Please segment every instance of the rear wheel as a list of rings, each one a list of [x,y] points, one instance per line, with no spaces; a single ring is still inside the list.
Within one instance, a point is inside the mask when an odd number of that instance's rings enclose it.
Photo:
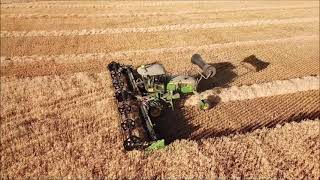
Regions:
[[[200,103],[200,109],[203,110],[208,110],[210,108],[210,104],[208,100],[201,100]]]
[[[151,117],[155,118],[160,117],[161,113],[162,113],[162,109],[159,107],[152,107],[149,109],[149,113]]]
[[[136,136],[130,136],[130,137],[126,139],[123,143],[125,150],[130,151],[131,151],[137,148],[140,148],[141,144],[142,143],[140,138]]]
[[[121,127],[122,127],[124,131],[126,131],[130,129],[133,129],[135,126],[135,121],[131,119],[126,119],[125,121],[121,123]]]
[[[161,102],[157,101],[152,101],[150,102],[149,103],[149,108],[148,112],[150,117],[153,118],[157,118],[161,116],[163,109],[163,104],[162,106]]]

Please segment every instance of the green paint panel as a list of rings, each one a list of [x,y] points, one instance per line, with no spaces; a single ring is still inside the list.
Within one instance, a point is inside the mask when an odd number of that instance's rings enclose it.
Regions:
[[[149,147],[146,148],[146,151],[150,151],[149,152],[154,150],[163,149],[165,146],[166,148],[165,140],[163,139],[156,141],[152,143]]]
[[[201,100],[199,106],[200,104],[200,109],[203,110],[205,110],[209,109],[210,105],[208,104],[210,103],[204,100]]]
[[[177,87],[176,85],[172,83],[168,83],[167,86],[167,91],[175,91]]]
[[[194,90],[194,86],[193,86],[189,84],[185,84],[181,85],[181,92],[186,94],[187,93],[192,93]]]

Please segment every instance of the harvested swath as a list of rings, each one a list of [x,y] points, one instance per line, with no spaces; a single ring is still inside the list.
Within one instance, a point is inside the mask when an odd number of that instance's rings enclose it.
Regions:
[[[317,125],[319,121],[308,121],[300,124],[286,125],[286,131],[278,127],[273,130],[260,130],[251,134],[211,139],[203,139],[199,143],[192,141],[178,141],[167,148],[148,155],[138,151],[127,153],[122,152],[122,142],[118,124],[116,108],[108,98],[112,97],[111,87],[107,86],[110,80],[108,73],[99,74],[79,73],[71,76],[54,76],[20,79],[2,78],[1,93],[2,104],[1,113],[1,154],[2,160],[7,163],[1,165],[3,175],[12,177],[51,176],[71,176],[92,177],[105,176],[110,178],[123,177],[136,178],[138,169],[144,177],[153,177],[156,172],[167,178],[196,176],[201,177],[227,176],[260,177],[281,177],[296,178],[304,175],[302,171],[310,178],[319,176],[317,159],[319,131]],[[267,99],[238,104],[225,103],[216,110],[207,112],[189,111],[185,114],[194,124],[198,123],[204,127],[214,124],[216,128],[228,128],[229,124],[242,123],[243,127],[249,123],[251,130],[270,125],[253,124],[263,119],[278,117],[269,112],[278,113],[294,107],[295,113],[304,112],[312,106],[317,109],[317,92],[309,92],[298,95]],[[206,130],[202,137],[220,136],[224,134],[210,134],[210,131]],[[308,117],[306,113],[293,117],[297,122],[303,117]],[[233,132],[245,132],[242,126]],[[240,165],[235,168],[233,163],[227,163],[232,160]],[[293,163],[281,163],[295,159],[297,164]],[[227,116],[222,116],[231,112],[234,119]],[[257,107],[265,110],[257,114]],[[285,118],[288,111],[284,111],[281,117]],[[282,124],[287,121],[271,121]],[[304,124],[309,124],[307,128],[303,128]],[[304,156],[300,154],[296,151],[303,152]],[[286,171],[289,167],[293,172]],[[170,166],[163,166],[163,162]],[[211,118],[205,121],[206,116]],[[295,104],[289,103],[296,100]],[[276,108],[271,104],[277,104]],[[124,168],[123,164],[129,165]],[[275,153],[278,149],[280,153]]]
[[[26,65],[4,68],[1,69],[1,73],[3,69],[3,72],[7,75],[11,76],[13,75],[17,77],[34,77],[38,76],[55,75],[71,74],[79,72],[90,72],[92,73],[97,72],[101,72],[106,71],[106,63],[99,62],[95,61],[96,62],[85,63],[81,62],[73,64],[59,64],[52,62],[40,63],[36,63],[31,65],[26,64]],[[52,68],[47,68],[47,67],[51,67]]]
[[[75,105],[78,103],[84,103],[90,99],[94,100],[103,96],[110,96],[104,100],[110,100],[113,94],[110,90],[112,87],[107,85],[110,80],[109,75],[106,73],[95,74],[85,73],[77,73],[70,76],[46,76],[29,79],[29,78],[24,79],[10,78],[1,78],[1,98],[2,102],[1,115],[4,118],[2,126],[7,124],[5,123],[14,124],[11,118],[15,118],[15,124],[18,120],[23,122],[23,114],[33,115],[38,117],[40,108],[51,110],[49,111],[54,111],[64,109],[70,109],[69,105]],[[8,118],[8,122],[4,120]]]
[[[227,43],[237,41],[254,41],[268,39],[275,39],[286,38],[296,36],[309,36],[318,34],[319,26],[315,23],[296,23],[292,24],[288,24],[278,25],[276,29],[273,25],[262,26],[242,27],[233,28],[201,29],[182,32],[178,31],[151,32],[145,33],[130,33],[112,34],[100,35],[78,36],[62,36],[30,37],[19,37],[1,38],[1,56],[15,56],[38,55],[75,54],[108,52],[137,50],[154,49],[187,46],[191,44],[193,46],[200,46],[208,44],[221,43]]]
[[[203,92],[198,95],[194,95],[186,101],[185,105],[190,105],[197,106],[199,102],[199,99],[209,99],[213,101],[220,102],[238,101],[251,99],[263,97],[268,97],[277,95],[281,95],[299,92],[301,91],[316,90],[320,89],[320,80],[319,76],[306,76],[306,77],[291,79],[287,80],[268,82],[260,84],[245,85],[239,87],[235,86],[228,88],[223,89],[221,88],[216,88],[209,90]]]
[[[92,14],[116,13],[141,12],[141,13],[156,12],[173,12],[178,10],[192,10],[196,11],[207,10],[216,10],[246,8],[264,7],[265,8],[269,7],[296,6],[300,6],[302,7],[307,5],[317,7],[320,5],[313,1],[306,2],[290,1],[269,2],[261,1],[249,1],[245,3],[245,5],[241,2],[224,2],[221,1],[217,2],[196,2],[196,4],[188,2],[177,3],[177,2],[168,4],[164,3],[160,6],[151,6],[143,5],[147,2],[139,3],[140,2],[121,3],[120,2],[114,3],[100,3],[96,2],[90,7],[86,5],[91,4],[87,2],[67,3],[59,2],[55,2],[52,4],[59,4],[63,6],[58,7],[58,6],[51,8],[45,8],[39,7],[31,8],[27,7],[39,4],[37,3],[33,3],[23,4],[26,6],[18,6],[10,8],[3,8],[6,6],[1,6],[1,14],[25,14],[29,13],[54,14],[68,13],[83,14],[83,13]],[[49,6],[53,3],[44,2],[42,6]],[[76,7],[77,5],[81,5],[84,4],[84,7]],[[100,5],[107,5],[106,7],[98,6]],[[127,6],[121,6],[122,5],[129,5]],[[74,8],[72,5],[76,5]],[[15,4],[11,4],[14,6]],[[119,6],[117,5],[122,4]]]
[[[86,18],[98,18],[105,17],[103,18],[120,17],[126,17],[128,16],[133,17],[154,16],[158,16],[156,17],[163,16],[181,15],[196,14],[205,14],[209,13],[226,12],[246,11],[269,10],[288,10],[299,9],[320,8],[313,6],[308,5],[304,6],[289,6],[261,7],[250,7],[244,8],[222,9],[211,10],[199,11],[185,11],[165,12],[161,12],[139,13],[121,13],[99,14],[47,14],[1,14],[1,18],[65,18],[69,17]]]
[[[6,37],[26,37],[49,36],[74,36],[97,35],[109,34],[126,33],[144,33],[151,32],[174,31],[183,31],[199,29],[208,29],[230,27],[247,27],[251,26],[272,25],[300,23],[315,22],[319,21],[319,18],[293,18],[289,19],[281,19],[259,20],[250,21],[234,22],[226,22],[202,24],[189,24],[167,25],[153,27],[137,28],[124,28],[102,29],[92,29],[76,30],[42,31],[28,31],[30,32],[22,31],[10,31],[12,32],[5,31],[1,31],[1,38]]]
[[[249,178],[257,179],[270,178],[286,178],[290,179],[303,178],[317,179],[320,175],[318,170],[319,168],[319,145],[320,140],[319,131],[319,120],[313,121],[305,121],[301,123],[292,123],[277,127],[273,129],[267,129],[257,130],[252,133],[219,138],[201,140],[201,143],[186,140],[178,141],[169,146],[167,150],[156,152],[146,158],[146,164],[142,163],[142,174],[146,173],[147,177],[153,177],[154,174],[158,174],[157,178],[172,179],[184,177],[189,178],[196,178],[213,179],[218,177]]]
[[[90,8],[94,9],[103,8],[119,8],[115,10],[123,10],[123,8],[134,8],[141,7],[145,8],[156,7],[165,7],[172,8],[187,7],[204,8],[209,6],[211,8],[219,8],[242,7],[247,7],[247,6],[258,7],[274,6],[278,5],[281,6],[285,6],[289,4],[296,5],[305,6],[306,3],[314,4],[316,7],[318,4],[314,2],[301,2],[283,1],[275,3],[270,2],[256,1],[257,2],[250,1],[246,2],[246,6],[245,6],[243,6],[242,2],[218,1],[212,2],[214,1],[203,1],[199,2],[185,1],[174,2],[162,1],[151,2],[153,1],[137,2],[129,2],[131,3],[123,2],[124,3],[118,2],[100,2],[90,3],[81,1],[79,2],[46,2],[39,2],[21,3],[3,4],[1,8],[6,9],[19,9],[17,8],[26,9],[52,9],[63,8],[67,9],[82,8]]]
[[[1,8],[50,8],[62,7],[69,8],[77,8],[81,7],[92,8],[97,8],[116,7],[124,7],[143,6],[161,6],[165,5],[168,6],[173,5],[177,5],[178,4],[176,2],[170,2],[161,1],[157,2],[146,2],[126,3],[97,3],[93,4],[87,3],[89,4],[76,2],[70,4],[66,3],[58,3],[56,2],[52,3],[48,2],[42,3],[35,2],[37,3],[25,3],[3,4]],[[187,4],[191,5],[196,3],[198,2],[180,2],[179,4]],[[213,4],[216,2],[212,2],[209,4]]]
[[[208,85],[208,89],[219,86],[239,85],[260,83],[284,79],[288,79],[310,75],[315,75],[319,74],[319,69],[318,62],[319,54],[317,50],[318,43],[314,42],[314,38],[306,36],[295,39],[270,40],[254,42],[255,41],[245,42],[239,42],[223,44],[219,47],[206,50],[195,49],[188,51],[181,48],[181,51],[173,52],[156,53],[150,52],[139,52],[130,54],[122,55],[120,53],[116,56],[108,56],[108,54],[98,54],[70,55],[38,56],[14,57],[10,59],[2,61],[0,65],[7,65],[1,67],[1,76],[15,76],[20,78],[59,74],[72,74],[78,72],[105,72],[107,64],[113,60],[126,64],[131,64],[135,66],[156,61],[163,63],[169,74],[182,74],[195,75],[197,72],[197,67],[189,63],[190,58],[194,52],[200,53],[207,62],[212,64],[218,68],[218,72],[213,80],[203,81]],[[270,66],[261,72],[255,73],[241,67],[239,63],[244,58],[254,53],[260,59],[270,62]],[[235,65],[236,69],[219,67],[225,63]],[[172,61],[176,63],[172,67]],[[289,51],[292,55],[288,56]]]
[[[190,124],[199,127],[187,136],[198,141],[183,140],[175,142],[164,149],[148,154],[138,151],[124,153],[118,123],[117,110],[112,98],[111,82],[108,73],[95,74],[87,73],[75,73],[80,71],[97,72],[105,71],[105,65],[112,60],[112,56],[102,58],[93,52],[106,52],[106,46],[93,42],[86,44],[88,49],[77,50],[68,46],[80,46],[88,41],[66,43],[74,37],[54,43],[58,38],[45,42],[46,37],[1,38],[1,43],[13,50],[18,46],[25,46],[17,50],[7,51],[0,49],[3,57],[40,54],[64,54],[59,60],[53,58],[31,59],[29,64],[18,56],[18,61],[6,60],[1,66],[6,68],[7,77],[1,77],[1,127],[0,136],[1,178],[49,178],[56,177],[105,179],[140,179],[144,177],[148,179],[176,179],[180,178],[191,179],[237,178],[248,179],[319,179],[319,158],[320,151],[319,120],[309,120],[280,127],[276,123],[281,124],[290,121],[299,121],[304,117],[319,118],[318,93],[307,91],[302,95],[290,94],[285,99],[284,95],[253,99],[248,101],[224,102],[217,105],[215,109],[205,113],[189,107],[176,108],[176,113],[186,119]],[[241,60],[252,54],[271,63],[268,68],[258,73],[245,72],[244,70],[234,70],[238,75],[245,74],[226,85],[249,84],[296,77],[319,73],[318,23],[301,23],[300,26],[291,25],[286,27],[277,25],[274,31],[261,31],[261,34],[253,34],[257,29],[253,27],[241,29],[239,33],[225,33],[228,42],[245,40],[258,41],[264,38],[284,38],[283,33],[287,37],[300,35],[305,36],[316,34],[313,40],[286,41],[279,43],[256,44],[231,46],[225,48],[183,50],[164,53],[140,52],[131,56],[117,55],[119,62],[136,65],[160,60],[170,73],[192,75],[197,69],[188,63],[192,54],[197,50],[209,63],[213,63],[223,70],[219,63],[230,62],[237,66]],[[11,8],[1,8],[1,13],[34,13],[47,14],[76,13],[127,13],[132,10],[136,13],[167,12],[184,9],[204,11],[218,8],[267,7],[281,5],[313,4],[318,6],[318,2],[260,2],[256,1],[242,2],[218,2],[210,3],[204,2],[199,5],[193,2],[160,2],[158,7],[152,6],[154,2],[145,2],[142,8],[137,2],[114,2],[110,3],[86,2],[55,2],[40,2],[38,9],[36,3],[25,4]],[[194,32],[193,39],[179,44],[149,44],[140,36],[135,36],[136,41],[150,46],[118,49],[112,46],[108,52],[155,48],[155,49],[182,46],[189,43],[196,47],[204,44],[221,43],[226,39],[215,39],[209,42],[202,41],[197,44],[199,36]],[[228,135],[233,132],[245,133],[261,127],[276,127],[272,129],[265,129],[246,134],[211,138],[207,137]],[[56,49],[45,50],[51,45],[57,47],[60,42],[68,48],[64,51]],[[78,53],[93,53],[98,56],[71,56]],[[124,41],[106,39],[101,41],[120,43]],[[72,54],[69,59],[62,59],[65,54]],[[314,17],[314,11],[310,14],[301,17]],[[229,38],[230,34],[236,34],[240,37]],[[220,38],[222,34],[210,33]],[[312,104],[316,111],[311,113]],[[104,5],[118,5],[113,7]],[[62,63],[61,67],[55,66]]]
[[[205,112],[201,112],[195,108],[186,108],[184,111],[184,115],[191,127],[198,127],[188,136],[192,139],[197,139],[227,135],[235,133],[243,133],[252,131],[264,127],[273,127],[278,124],[282,124],[293,121],[300,121],[303,119],[308,118],[312,119],[320,117],[319,105],[320,103],[319,90],[314,90],[310,91],[306,91],[289,94],[267,97],[259,98],[243,101],[238,101],[222,103],[218,103],[215,108]]]
[[[138,6],[134,4],[61,4],[57,3],[53,4],[46,4],[48,3],[42,4],[37,4],[33,3],[25,4],[20,3],[22,4],[5,4],[0,7],[6,9],[10,8],[14,8],[12,9],[19,8],[28,8],[32,9],[39,8],[55,8],[59,7],[70,8],[103,8],[120,7],[127,7]],[[145,4],[145,5],[150,6],[158,6],[161,4],[159,3],[155,4]],[[145,3],[140,3],[137,5],[144,5],[144,4]]]
[[[33,108],[38,107],[50,107],[49,109],[53,110],[54,106],[63,107],[67,104],[60,104],[66,101],[82,101],[85,99],[77,100],[88,95],[97,93],[103,95],[102,91],[111,98],[114,92],[109,92],[112,87],[110,84],[110,78],[107,72],[103,73],[95,74],[89,73],[77,73],[66,76],[59,76],[55,75],[21,79],[15,78],[9,78],[1,77],[1,94],[2,104],[1,113],[2,117],[14,117],[18,112],[25,113],[24,111],[19,110],[19,108],[33,111]],[[14,106],[19,104],[22,106]]]
[[[110,119],[110,115],[116,117],[115,106],[110,106],[113,93],[110,86],[106,86],[109,82],[109,77],[106,73],[100,74],[79,73],[71,76],[51,76],[20,80],[18,79],[7,81],[6,77],[1,79],[1,101],[1,131],[2,135],[1,142],[3,150],[7,150],[14,145],[17,147],[31,148],[40,141],[46,141],[51,138],[64,134],[77,133],[87,133],[86,130],[89,127],[108,124],[108,119]],[[78,130],[85,128],[82,132]],[[65,128],[67,126],[72,128]]]
[[[0,7],[5,9],[10,8],[28,8],[32,9],[37,8],[57,8],[61,7],[66,8],[102,8],[119,7],[124,8],[129,7],[153,7],[166,6],[170,7],[174,6],[207,5],[217,5],[225,3],[232,5],[237,3],[231,3],[226,1],[214,2],[210,1],[202,2],[183,1],[179,2],[169,2],[163,1],[151,2],[145,1],[147,2],[140,2],[122,3],[116,2],[118,3],[110,2],[97,2],[93,4],[88,3],[84,2],[75,2],[71,3],[65,2],[44,2],[42,3],[40,2],[22,3],[4,4]]]
[[[127,13],[121,14],[108,12],[108,14],[104,14],[107,12],[98,12],[83,14],[83,12],[69,12],[72,14],[62,14],[56,13],[50,14],[40,14],[44,17],[30,18],[1,18],[1,31],[39,31],[50,30],[48,31],[57,30],[89,29],[120,28],[125,28],[150,27],[163,25],[188,24],[217,23],[215,22],[242,21],[257,20],[257,16],[260,16],[259,20],[268,19],[277,19],[298,18],[317,17],[319,14],[318,8],[299,8],[295,9],[274,9],[242,11],[228,11],[221,13],[213,12],[203,13],[194,13],[179,15],[164,16],[165,12],[169,14],[173,11],[164,12],[160,11],[159,13],[164,15],[154,15],[152,19],[150,16],[140,16],[139,12],[132,12],[132,16],[125,16]],[[157,10],[153,11],[147,12],[142,12],[140,13],[153,14],[158,14]],[[110,15],[110,17],[101,17],[105,15]],[[29,12],[23,15],[29,16]],[[233,15],[237,12],[237,16]],[[61,14],[65,17],[60,17]],[[158,19],[155,22],[154,18]],[[198,10],[193,11],[197,12]]]
[[[95,178],[101,177],[114,178],[137,178],[142,176],[146,178],[160,177],[168,179],[181,177],[190,178],[239,177],[248,178],[287,178],[291,179],[304,177],[315,179],[319,177],[319,164],[317,160],[319,156],[319,120],[307,120],[300,123],[293,123],[271,129],[256,130],[252,133],[219,138],[201,140],[200,142],[182,140],[175,142],[166,148],[147,155],[142,152],[134,151],[127,154],[120,150],[121,146],[117,141],[117,131],[111,131],[115,126],[111,120],[107,127],[93,126],[89,134],[82,133],[69,136],[62,134],[38,143],[32,147],[19,150],[1,151],[2,158],[8,163],[2,165],[2,175],[11,177],[60,176]],[[293,163],[283,163],[288,161]],[[136,174],[137,170],[141,173]]]
[[[247,46],[268,44],[283,43],[289,42],[292,43],[299,43],[307,41],[313,41],[319,38],[319,35],[311,35],[309,36],[296,36],[283,38],[273,39],[256,40],[244,41],[240,41],[221,43],[212,44],[199,46],[186,46],[182,47],[160,48],[139,50],[119,51],[108,53],[90,53],[74,54],[52,55],[42,55],[20,56],[1,56],[0,58],[1,66],[18,63],[25,63],[47,61],[63,63],[68,63],[68,61],[73,60],[70,62],[88,62],[93,59],[96,60],[104,61],[107,59],[122,59],[126,57],[132,58],[135,56],[140,56],[144,54],[156,54],[156,56],[163,54],[174,53],[183,53],[188,51],[192,51],[194,52],[198,51],[213,50],[220,48],[228,48],[240,46]]]

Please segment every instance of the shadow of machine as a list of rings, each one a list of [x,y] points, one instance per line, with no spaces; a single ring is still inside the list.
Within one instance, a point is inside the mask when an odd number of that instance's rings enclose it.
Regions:
[[[212,66],[215,67],[217,71],[215,76],[211,78],[205,79],[199,82],[198,87],[198,91],[201,92],[205,91],[206,90],[211,89],[215,87],[229,87],[229,83],[230,83],[238,76],[233,70],[237,67],[232,64],[233,63],[227,62],[222,62],[218,63],[208,63]]]
[[[242,61],[241,60],[241,64],[248,68],[248,69],[255,70],[253,71],[258,72],[267,68],[270,64],[269,62],[266,62],[260,59],[259,59],[254,55],[250,55],[250,56],[246,58]],[[250,66],[247,66],[248,65]]]
[[[238,77],[245,74],[239,74],[234,70],[244,66],[247,70],[240,72],[258,72],[268,67],[269,63],[263,61],[252,55],[244,59],[240,64],[235,65],[229,62],[223,62],[207,64],[199,54],[194,54],[191,59],[192,63],[198,66],[201,70],[197,76],[189,76],[181,75],[170,78],[169,79],[162,64],[157,63],[142,65],[135,69],[130,65],[126,65],[115,62],[111,62],[108,66],[111,76],[120,117],[120,125],[123,133],[123,145],[126,150],[130,150],[142,148],[157,148],[163,146],[163,138],[167,144],[177,139],[189,138],[192,133],[200,128],[203,128],[190,123],[185,117],[190,112],[190,108],[183,107],[183,101],[180,97],[193,93],[197,95],[200,92],[217,87],[229,87],[231,83]],[[199,96],[199,108],[203,110],[208,110],[211,103],[207,100]],[[219,104],[219,99],[215,99],[214,102]],[[145,131],[145,133],[140,132]]]
[[[240,66],[237,66],[229,62],[211,63],[209,64],[216,68],[216,75],[213,77],[206,79],[202,80],[198,85],[198,92],[202,92],[206,90],[211,89],[215,87],[220,87],[225,88],[230,87],[230,83],[234,81],[238,76],[241,76],[245,74],[240,75],[233,71],[239,68],[243,68],[247,69],[247,72],[258,72],[263,70],[267,68],[270,64],[271,63],[262,60],[258,58],[254,55],[250,55],[240,62]]]
[[[262,122],[256,121],[249,122],[241,127],[236,129],[226,128],[222,130],[212,129],[208,128],[204,128],[198,125],[196,126],[190,122],[185,118],[184,114],[186,113],[183,107],[183,101],[178,101],[175,110],[168,109],[164,114],[165,115],[161,118],[161,122],[159,128],[159,132],[164,132],[160,135],[169,143],[177,139],[192,139],[197,140],[205,138],[226,136],[237,133],[246,133],[251,132],[257,129],[266,128],[273,128],[278,125],[282,125],[286,123],[293,122],[300,122],[305,119],[314,119],[320,117],[320,111],[308,112],[302,112],[294,114],[284,117],[280,116],[274,118],[276,119],[271,119],[266,122]],[[234,71],[237,67],[233,64],[229,62],[220,62],[218,63],[209,64],[216,68],[216,75],[212,78],[207,79],[200,82],[198,86],[200,92],[217,87],[224,87],[222,88],[230,87],[230,83],[234,81],[239,75]],[[243,60],[240,64],[250,72],[258,72],[264,70],[271,64],[269,63],[257,58],[255,55],[251,55]],[[201,131],[197,136],[199,139],[191,137],[192,133],[200,129],[206,129]],[[219,99],[212,97],[214,103],[219,103]],[[254,111],[252,108],[248,111]]]
[[[184,102],[180,101],[175,103],[176,109],[166,109],[162,117],[159,118],[159,123],[158,121],[156,129],[161,137],[161,138],[165,139],[166,144],[168,144],[172,142],[177,139],[185,139],[189,138],[191,134],[199,129],[199,126],[195,126],[192,124],[188,122],[184,115],[184,110],[182,107],[183,103]]]

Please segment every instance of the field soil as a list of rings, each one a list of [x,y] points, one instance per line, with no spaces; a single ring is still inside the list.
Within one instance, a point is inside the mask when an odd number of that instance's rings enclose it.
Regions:
[[[196,178],[260,178],[319,179],[320,140],[319,51],[319,3],[315,1],[199,1],[150,1],[142,2],[66,1],[16,2],[12,0],[1,1],[1,54],[0,61],[1,91],[0,132],[1,178],[55,178],[59,177],[82,178],[153,178],[157,179]],[[182,75],[198,76],[198,68],[189,61],[194,53],[200,53],[204,60],[217,69],[216,77],[200,82],[198,90],[212,102],[213,108],[201,112],[196,106],[197,99],[194,95],[176,102],[174,111],[167,110],[157,127],[169,145],[163,149],[149,153],[137,150],[125,152],[119,127],[119,116],[110,75],[106,68],[109,63],[114,61],[135,66],[156,62],[162,63],[169,75]],[[257,72],[244,66],[241,61],[251,56],[261,61],[268,62],[268,66]]]

